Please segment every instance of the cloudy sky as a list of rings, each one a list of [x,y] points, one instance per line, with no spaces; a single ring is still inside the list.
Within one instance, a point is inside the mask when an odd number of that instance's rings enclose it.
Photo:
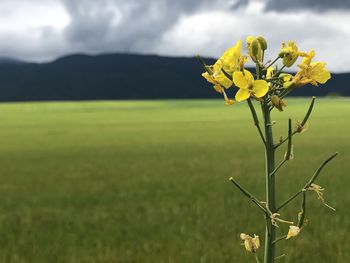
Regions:
[[[79,52],[93,54],[117,52],[156,54],[171,56],[190,56],[199,53],[205,56],[218,57],[228,47],[234,44],[238,38],[244,38],[248,35],[263,35],[268,41],[271,59],[275,57],[274,53],[278,50],[282,41],[295,40],[301,50],[316,49],[317,59],[328,63],[328,68],[334,72],[343,72],[350,71],[350,0],[177,0],[0,0],[0,57],[11,57],[32,61],[48,61],[63,55]]]

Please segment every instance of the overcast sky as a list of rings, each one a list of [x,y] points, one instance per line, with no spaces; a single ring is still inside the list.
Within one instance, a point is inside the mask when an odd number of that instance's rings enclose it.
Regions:
[[[199,53],[205,56],[218,57],[227,48],[235,43],[238,38],[244,38],[248,35],[262,35],[267,39],[269,46],[269,54],[273,59],[282,41],[295,40],[302,51],[307,51],[312,48],[316,49],[317,59],[328,63],[328,68],[334,72],[350,71],[349,55],[350,45],[350,0],[205,0],[0,0],[0,55],[33,61],[48,61],[63,55],[80,52],[94,54],[116,52],[155,54],[175,56],[191,56]]]

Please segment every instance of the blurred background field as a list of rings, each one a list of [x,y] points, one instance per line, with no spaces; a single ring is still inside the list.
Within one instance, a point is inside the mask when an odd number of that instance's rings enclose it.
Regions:
[[[220,100],[164,100],[160,101],[14,103],[0,104],[0,262],[121,262],[125,263],[220,262],[254,262],[252,256],[246,253],[239,238],[240,232],[264,236],[264,220],[262,214],[227,181],[232,176],[263,200],[264,189],[264,151],[246,104],[242,103],[226,108]],[[314,193],[308,193],[307,225],[298,238],[280,243],[278,253],[287,255],[278,262],[350,262],[348,243],[350,194],[349,190],[350,150],[349,131],[350,99],[319,99],[309,122],[309,131],[294,137],[295,158],[279,171],[277,178],[279,203],[301,188],[321,162],[337,150],[340,154],[322,173],[317,183],[326,188],[325,197],[327,202],[338,209],[336,213],[323,206]],[[274,112],[273,119],[277,121],[274,137],[286,136],[287,117],[291,117],[294,121],[302,119],[308,107],[309,99],[289,99],[285,113]],[[300,201],[296,200],[291,206],[281,211],[283,218],[296,221]],[[288,226],[280,225],[280,235],[287,233]],[[282,158],[285,149],[281,146],[277,160]]]

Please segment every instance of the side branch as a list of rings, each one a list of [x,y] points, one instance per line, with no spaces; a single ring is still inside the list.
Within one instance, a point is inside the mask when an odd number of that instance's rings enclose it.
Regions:
[[[291,120],[289,117],[288,122],[288,145],[287,150],[284,157],[283,161],[270,173],[270,176],[273,176],[287,161],[293,159],[293,154],[292,137],[292,131],[291,124]]]
[[[196,57],[199,62],[202,66],[205,71],[209,74],[212,75],[213,73],[210,68],[209,68],[201,57],[200,55],[196,55]]]
[[[308,110],[302,122],[301,121],[301,126],[304,126],[308,120],[310,116],[313,109],[316,98],[317,97],[312,97],[312,101],[311,102]]]
[[[306,213],[306,190],[305,190],[303,191],[302,192],[302,197],[301,212],[300,211],[298,218],[299,216],[298,221],[298,227],[300,228],[304,225]]]
[[[312,112],[316,98],[317,97],[312,97],[312,100],[309,107],[307,112],[303,120],[300,124],[301,130],[304,127],[308,120]],[[289,136],[288,137],[280,142],[274,146],[275,148],[275,149],[282,145],[282,144],[288,140]],[[291,133],[291,136],[293,136],[297,133],[299,133],[302,131],[296,130]]]
[[[292,147],[292,133],[291,120],[289,117],[288,122],[288,144],[287,151],[285,155],[285,160],[289,160],[293,158]]]
[[[246,189],[233,179],[233,177],[230,177],[229,179],[243,194],[247,197],[256,205],[266,214],[268,214],[267,210],[261,205],[261,201],[259,201],[256,197],[246,190]]]
[[[300,194],[307,190],[314,182],[317,178],[325,166],[333,159],[338,155],[338,152],[336,152],[324,161],[318,168],[310,179],[301,190],[300,190],[291,197],[288,199],[277,208],[276,211],[278,211],[285,206],[290,202],[293,200]]]
[[[335,153],[325,160],[319,167],[315,172],[313,176],[311,178],[306,184],[303,189],[306,189],[306,191],[317,178],[325,166],[333,159],[338,155],[338,152],[335,152]]]
[[[256,111],[255,110],[253,103],[252,103],[250,98],[247,99],[247,100],[249,107],[251,111],[254,122],[254,124],[257,128],[261,138],[265,146],[266,146],[266,141],[263,134],[259,124],[259,122]]]

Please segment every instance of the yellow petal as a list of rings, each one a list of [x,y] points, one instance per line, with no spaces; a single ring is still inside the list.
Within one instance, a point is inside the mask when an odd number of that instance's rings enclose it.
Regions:
[[[310,51],[306,54],[308,55],[304,57],[301,63],[301,66],[309,66],[311,62],[311,61],[315,55],[315,51],[313,50]]]
[[[235,100],[230,99],[226,99],[228,100],[225,100],[225,104],[229,106],[235,104]]]
[[[275,70],[274,69],[274,68],[270,66],[267,70],[266,77],[268,79],[272,78]]]
[[[216,83],[213,77],[207,72],[203,73],[202,72],[202,76],[209,82],[213,84],[217,84]]]
[[[248,89],[252,84],[254,80],[254,78],[252,74],[249,71],[245,70],[244,69],[244,73],[240,71],[237,71],[233,73],[233,81],[235,85],[236,86],[242,89]]]
[[[255,38],[256,37],[251,36],[247,36],[246,41],[247,45],[250,45],[253,41]]]
[[[225,51],[223,55],[219,58],[218,63],[219,61],[221,62],[221,66],[227,73],[231,74],[235,71],[239,70],[239,68],[241,60],[241,49],[242,43],[241,39],[239,39],[234,46]]]
[[[223,93],[223,89],[220,84],[216,84],[212,87],[219,93]]]
[[[319,83],[323,84],[329,80],[331,76],[331,74],[325,69],[325,65],[327,65],[323,62],[312,62],[310,65],[312,69],[312,74],[311,72],[310,78],[315,80]]]
[[[232,81],[221,71],[217,72],[215,72],[213,76],[218,83],[219,83],[227,89],[232,86]]]
[[[261,98],[262,97],[268,92],[269,88],[268,83],[264,80],[255,80],[253,84],[253,89],[252,89],[254,94],[257,98]]]
[[[239,89],[235,96],[235,99],[238,101],[242,101],[248,99],[250,96],[250,91],[247,89]]]
[[[254,234],[253,242],[254,242],[256,248],[257,250],[260,246],[260,241],[259,236],[258,236]]]

